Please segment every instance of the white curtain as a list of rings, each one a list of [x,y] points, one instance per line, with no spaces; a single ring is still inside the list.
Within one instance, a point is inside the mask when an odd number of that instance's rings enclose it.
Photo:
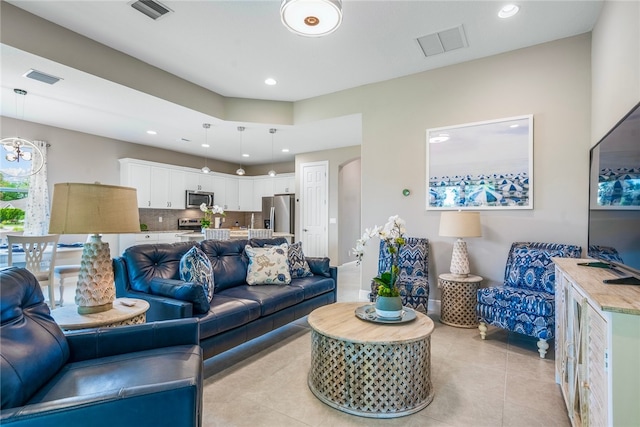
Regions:
[[[30,175],[29,186],[29,190],[27,199],[24,228],[24,235],[41,235],[48,234],[50,211],[47,177],[47,143],[43,141],[32,141],[40,150],[42,157],[42,167],[37,173]],[[34,150],[32,165],[36,165],[40,164],[39,154]]]

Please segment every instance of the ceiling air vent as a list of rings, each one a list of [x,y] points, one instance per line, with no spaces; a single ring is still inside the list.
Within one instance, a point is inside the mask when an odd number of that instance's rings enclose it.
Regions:
[[[445,30],[418,38],[417,40],[425,56],[432,56],[453,50],[459,49],[465,47],[469,47],[464,32],[463,25],[460,26]]]
[[[150,0],[137,0],[139,1],[132,2],[131,6],[145,15],[154,20],[156,20],[173,11],[167,7],[156,1]]]
[[[43,72],[32,69],[31,69],[22,76],[33,79],[45,83],[52,85],[63,79]]]

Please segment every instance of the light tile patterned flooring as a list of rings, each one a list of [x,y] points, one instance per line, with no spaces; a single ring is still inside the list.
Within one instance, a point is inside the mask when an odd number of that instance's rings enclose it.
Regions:
[[[341,426],[537,426],[570,426],[559,386],[554,382],[554,356],[551,348],[545,360],[539,359],[535,340],[490,327],[486,342],[481,340],[477,329],[461,329],[440,324],[438,316],[430,313],[436,327],[432,337],[432,379],[435,391],[434,401],[420,412],[409,416],[392,419],[373,419],[346,414],[321,403],[307,388],[307,374],[310,364],[310,330],[305,318],[277,330],[272,333],[205,361],[205,378],[203,416],[203,427],[249,426],[253,427],[312,426],[322,427]],[[359,288],[359,268],[352,263],[339,268],[339,301],[358,301]]]

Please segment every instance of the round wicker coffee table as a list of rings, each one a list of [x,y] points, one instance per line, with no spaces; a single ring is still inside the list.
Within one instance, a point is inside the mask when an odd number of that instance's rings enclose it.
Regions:
[[[410,322],[394,324],[381,324],[359,319],[354,315],[355,309],[367,303],[336,303],[316,309],[307,317],[312,330],[312,348],[311,365],[308,377],[308,385],[315,396],[328,405],[342,411],[359,416],[375,418],[390,418],[408,415],[421,410],[433,400],[434,394],[430,376],[430,338],[434,325],[430,318],[416,311],[416,319]]]

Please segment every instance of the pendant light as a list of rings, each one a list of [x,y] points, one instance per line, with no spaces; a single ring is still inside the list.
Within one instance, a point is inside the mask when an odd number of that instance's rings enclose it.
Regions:
[[[245,129],[246,128],[242,126],[238,126],[237,129],[240,133],[240,159],[242,159],[243,153],[243,143],[242,145],[243,140],[242,131],[243,133]],[[246,174],[244,173],[246,173],[242,166],[242,162],[240,162],[240,167],[236,170],[236,174],[241,176]]]
[[[208,129],[212,126],[208,123],[203,123],[203,127],[205,130],[205,148],[209,148],[208,139]],[[211,170],[207,165],[207,157],[205,154],[205,165],[200,169],[203,173],[207,174],[211,172]]]
[[[341,0],[283,0],[281,4],[280,13],[282,23],[287,29],[296,34],[308,37],[320,37],[334,32],[340,25],[342,21],[342,4]]]
[[[276,133],[277,129],[275,128],[271,128],[270,127],[269,132],[271,135],[271,168],[268,172],[269,177],[275,177],[276,175],[276,171],[275,171],[273,166],[274,156],[274,134]]]
[[[1,138],[0,143],[3,147],[2,166],[2,174],[17,177],[26,177],[38,173],[44,165],[44,160],[41,150],[32,142],[19,136],[13,137]],[[22,98],[23,101],[21,114],[18,113],[18,98],[27,96],[27,91],[15,88],[14,92],[16,95],[16,118],[20,115],[20,120],[24,121],[24,106],[26,98]]]

